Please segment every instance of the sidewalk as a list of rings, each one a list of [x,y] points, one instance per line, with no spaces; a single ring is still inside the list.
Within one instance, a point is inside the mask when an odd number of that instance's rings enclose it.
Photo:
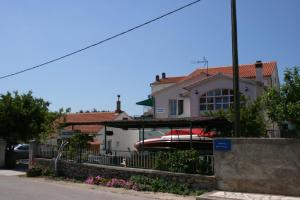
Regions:
[[[10,170],[0,169],[0,176],[14,176],[25,175],[26,173],[26,172],[18,170]]]
[[[218,191],[214,191],[212,192],[206,193],[200,196],[196,197],[196,200],[300,200],[300,197],[295,197],[276,195],[261,194],[245,193],[232,192]]]

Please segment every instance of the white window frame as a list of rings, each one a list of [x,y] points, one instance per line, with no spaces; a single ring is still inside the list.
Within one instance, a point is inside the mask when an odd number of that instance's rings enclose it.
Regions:
[[[228,88],[216,88],[218,89],[211,90],[201,95],[199,99],[199,111],[200,113],[212,111],[216,111],[221,110],[221,109],[226,110],[233,105],[233,90]]]

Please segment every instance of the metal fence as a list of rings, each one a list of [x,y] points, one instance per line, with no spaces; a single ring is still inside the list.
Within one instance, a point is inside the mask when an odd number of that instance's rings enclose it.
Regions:
[[[183,160],[182,161],[178,160],[176,156],[178,151],[145,151],[113,151],[108,154],[99,153],[98,150],[85,149],[73,151],[74,152],[70,151],[66,148],[62,154],[61,159],[73,162],[82,163],[88,163],[105,165],[127,167],[131,168],[154,169],[165,171],[181,172],[188,173],[193,173],[211,175],[213,174],[213,155],[201,155],[195,158],[189,163],[189,159]],[[45,158],[52,158],[56,157],[58,153],[58,146],[46,145],[39,145],[38,150],[38,154],[37,156]]]

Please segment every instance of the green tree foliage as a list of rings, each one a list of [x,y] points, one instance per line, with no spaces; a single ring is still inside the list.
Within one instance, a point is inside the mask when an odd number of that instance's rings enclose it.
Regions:
[[[69,139],[68,150],[68,156],[72,158],[74,160],[78,162],[82,162],[82,157],[83,151],[87,149],[90,145],[89,142],[92,141],[93,141],[93,136],[87,135],[88,134],[83,134],[77,133],[79,134],[76,134]]]
[[[241,136],[244,137],[261,137],[265,135],[266,129],[266,125],[265,118],[263,110],[263,106],[262,102],[260,98],[254,101],[250,101],[248,100],[243,96],[241,96],[240,117],[240,122]],[[212,112],[207,115],[209,115],[217,117],[224,117],[229,121],[233,123],[234,121],[234,109],[232,108],[227,109],[229,110],[221,110],[217,112],[212,113]],[[232,126],[229,130],[227,126],[226,129],[219,128],[219,136],[224,137],[229,137],[234,136],[233,133],[233,128]]]
[[[284,76],[284,83],[281,87],[279,91],[274,88],[269,89],[264,96],[263,99],[267,112],[267,113],[271,120],[278,123],[280,126],[284,123],[289,122],[293,125],[293,129],[291,130],[295,135],[293,136],[300,136],[300,72],[300,68],[296,66],[290,69],[286,69]]]
[[[6,141],[7,145],[7,158],[11,158],[13,150],[16,144],[26,142],[31,139],[40,139],[48,134],[53,131],[54,126],[53,125],[54,120],[59,116],[59,113],[49,111],[49,107],[50,103],[46,101],[41,98],[36,98],[32,96],[32,92],[31,91],[26,94],[20,94],[17,92],[2,94],[0,96],[0,138],[2,138]]]

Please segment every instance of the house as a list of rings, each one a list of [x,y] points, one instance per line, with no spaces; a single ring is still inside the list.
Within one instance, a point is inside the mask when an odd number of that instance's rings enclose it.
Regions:
[[[77,133],[84,134],[92,135],[94,139],[90,144],[92,149],[104,153],[105,141],[104,135],[105,131],[104,126],[96,123],[105,121],[124,120],[129,120],[131,117],[125,112],[121,110],[121,103],[118,98],[117,104],[117,108],[115,112],[98,112],[80,113],[76,113],[66,114],[64,122],[67,124],[72,124],[65,127],[59,130],[59,138],[67,138]],[[129,151],[133,150],[134,146],[133,146],[138,140],[138,131],[134,130],[125,130],[117,128],[113,128],[107,127],[106,149],[107,152],[120,151]]]
[[[167,77],[165,73],[162,73],[161,79],[157,74],[155,81],[149,85],[151,85],[151,98],[154,118],[171,118],[194,117],[198,117],[205,114],[208,111],[214,111],[227,108],[233,104],[233,87],[232,66],[222,66],[220,67],[213,67],[196,69],[196,70],[186,76],[172,77]],[[253,64],[243,64],[239,65],[240,85],[240,92],[247,98],[254,101],[266,88],[271,87],[279,88],[279,80],[277,66],[277,62],[264,62],[258,61]]]

